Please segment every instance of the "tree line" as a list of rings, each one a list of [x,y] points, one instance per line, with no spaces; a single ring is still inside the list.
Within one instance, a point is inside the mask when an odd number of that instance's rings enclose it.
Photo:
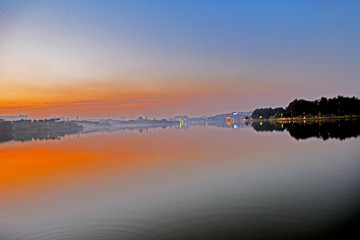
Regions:
[[[254,119],[264,119],[286,117],[316,117],[339,116],[356,115],[360,115],[360,101],[357,97],[352,97],[336,96],[338,97],[331,98],[321,97],[323,98],[314,101],[310,101],[302,99],[296,99],[291,102],[285,109],[281,107],[273,109],[274,108],[259,108],[254,110],[251,117]]]
[[[42,120],[22,120],[10,122],[0,119],[0,143],[13,140],[18,141],[28,141],[34,139],[57,139],[66,135],[80,133],[83,129],[83,127],[73,122],[61,122],[56,119]]]

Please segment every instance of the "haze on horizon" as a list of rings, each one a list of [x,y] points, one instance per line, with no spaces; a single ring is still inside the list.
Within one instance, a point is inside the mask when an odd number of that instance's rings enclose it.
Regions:
[[[322,96],[333,97],[339,95],[360,96],[360,1],[149,1],[43,1],[0,0],[0,115],[15,114],[27,114],[31,117],[67,116],[72,117],[78,115],[85,118],[107,117],[116,118],[123,116],[131,118],[141,116],[166,117],[181,114],[197,116],[236,111],[246,111],[265,106],[285,106],[295,98],[317,99]]]

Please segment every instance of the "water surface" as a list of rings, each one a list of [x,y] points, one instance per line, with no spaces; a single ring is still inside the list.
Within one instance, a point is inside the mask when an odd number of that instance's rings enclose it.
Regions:
[[[358,220],[359,213],[360,174],[360,142],[356,135],[344,138],[325,138],[317,137],[295,138],[290,131],[255,131],[250,126],[242,128],[221,128],[213,126],[193,126],[186,129],[165,128],[149,129],[141,132],[128,130],[109,132],[99,132],[67,136],[59,140],[50,140],[19,142],[12,141],[0,144],[0,239],[208,239],[321,239],[337,233],[344,237]]]

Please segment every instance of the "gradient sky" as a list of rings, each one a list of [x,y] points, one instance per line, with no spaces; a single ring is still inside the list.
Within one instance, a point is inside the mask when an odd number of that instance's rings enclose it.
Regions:
[[[233,111],[248,111],[258,107],[285,106],[295,98],[317,99],[322,96],[331,97],[342,95],[360,97],[360,1],[58,1],[54,0],[40,1],[26,1],[0,0],[0,115],[25,114],[35,118],[57,116],[88,118],[108,117],[117,118],[124,116],[135,118],[139,116],[168,117],[179,114],[194,116],[208,115]]]

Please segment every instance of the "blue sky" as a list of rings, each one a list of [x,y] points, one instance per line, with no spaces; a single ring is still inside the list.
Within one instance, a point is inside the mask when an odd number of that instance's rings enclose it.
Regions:
[[[104,85],[108,84],[122,92],[137,92],[137,95],[160,92],[166,95],[193,96],[205,92],[203,99],[197,99],[190,109],[188,104],[182,105],[174,100],[176,106],[156,107],[148,114],[163,115],[187,111],[191,114],[232,110],[250,110],[255,107],[285,105],[294,98],[318,98],[322,96],[357,95],[360,91],[360,1],[54,1],[14,1],[0,0],[0,78],[4,91],[2,100],[33,99],[28,90],[36,88],[36,95],[43,95],[43,100],[52,101],[54,97],[48,96],[49,89],[78,89],[96,85],[94,95],[103,95],[109,91]],[[223,105],[218,102],[223,98]],[[85,94],[80,90],[79,96]]]

